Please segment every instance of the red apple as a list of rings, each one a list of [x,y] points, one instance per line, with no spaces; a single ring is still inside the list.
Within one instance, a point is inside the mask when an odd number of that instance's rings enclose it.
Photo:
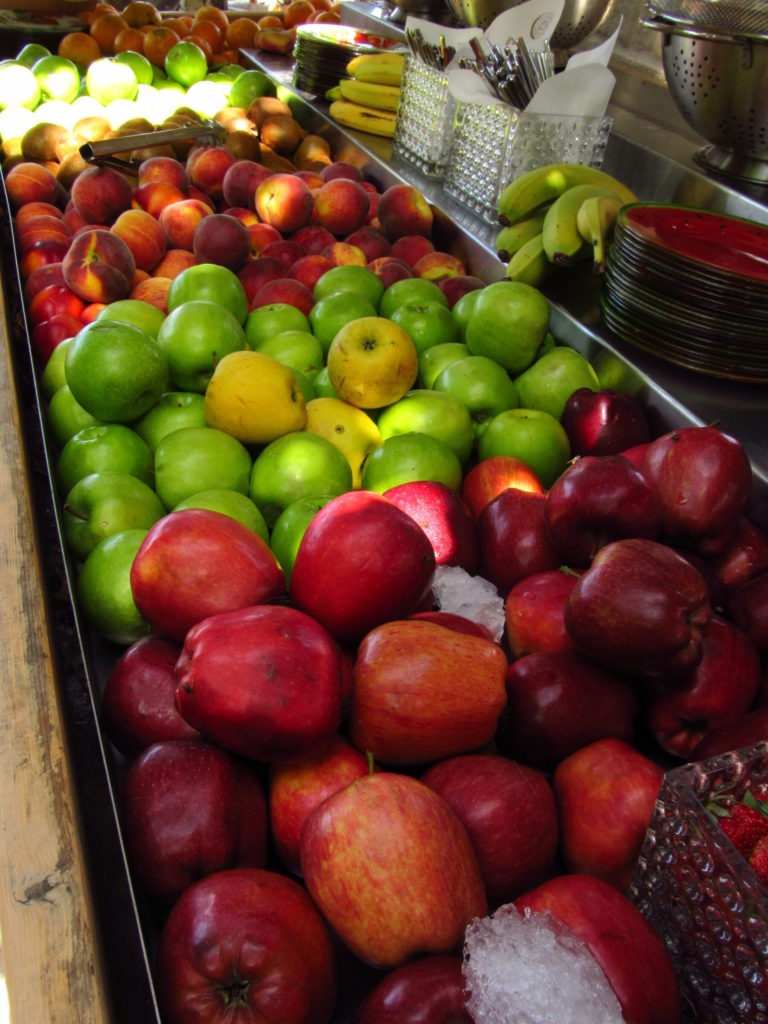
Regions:
[[[390,619],[406,616],[415,610],[431,589],[435,566],[434,550],[428,537],[413,519],[381,495],[366,491],[350,491],[333,499],[315,515],[303,536],[291,574],[290,595],[295,604],[322,623],[337,640],[355,642],[377,625]]]
[[[491,631],[487,626],[458,614],[439,610],[427,610],[414,613],[408,618],[413,619],[427,621],[464,633],[493,641],[494,637]]]
[[[476,521],[480,553],[480,574],[494,584],[501,596],[505,598],[516,583],[531,574],[557,568],[562,560],[549,535],[546,519],[546,500],[544,495],[508,487],[489,502]]]
[[[578,577],[578,573],[568,569],[560,568],[532,574],[515,584],[509,592],[505,602],[505,628],[507,642],[515,658],[538,651],[564,651],[573,649],[573,643],[565,627],[564,618],[564,608]]]
[[[455,274],[441,277],[435,281],[448,300],[448,306],[451,310],[458,300],[468,293],[485,287],[485,282],[476,276],[465,274]]]
[[[204,736],[230,750],[257,760],[277,763],[311,757],[325,750],[336,733],[341,718],[341,667],[338,647],[320,624],[294,608],[277,605],[260,605],[206,618],[188,632],[176,669],[176,704],[183,717]]]
[[[459,566],[472,576],[478,571],[478,541],[474,522],[462,500],[457,493],[439,482],[427,481],[410,481],[386,490],[383,496],[413,518],[425,532],[434,549],[436,564]]]
[[[475,465],[465,474],[460,494],[474,518],[478,519],[486,505],[503,491],[510,488],[539,494],[543,494],[543,487],[531,468],[521,460],[511,456],[499,455],[483,460]]]
[[[412,619],[386,622],[370,631],[358,645],[348,729],[353,743],[362,751],[370,751],[377,761],[389,764],[415,765],[478,748],[492,739],[505,701],[504,678],[508,662],[501,648],[494,642],[440,626],[428,621]]]
[[[711,615],[706,585],[701,575],[691,564],[665,545],[653,540],[633,538],[615,541],[600,549],[590,566],[578,580],[565,606],[565,625],[576,647],[589,658],[609,668],[644,678],[665,677],[683,674],[695,666],[701,658],[701,633]]]
[[[296,881],[271,871],[245,867],[217,872],[190,886],[173,907],[163,927],[157,949],[157,992],[164,1019],[169,1024],[187,1024],[192,1019],[263,1020],[283,1024],[328,1024],[336,1002],[336,964],[330,933],[309,896]]]
[[[708,560],[715,572],[722,582],[726,592],[731,591],[756,576],[768,571],[768,535],[749,519],[742,515],[738,522],[732,539],[722,551],[712,556]]]
[[[759,742],[768,741],[768,702],[745,712],[734,721],[708,732],[692,751],[690,757],[690,761],[699,761],[708,759],[716,755],[746,747],[750,747]],[[763,683],[765,687],[766,676]]]
[[[267,804],[262,784],[252,766],[207,742],[192,739],[163,741],[150,746],[131,763],[125,777],[122,798],[124,833],[130,865],[142,888],[153,897],[165,903],[173,903],[192,882],[216,871],[235,866],[265,867],[267,855]]]
[[[466,829],[477,855],[486,890],[489,907],[493,908],[508,902],[545,878],[554,861],[558,842],[557,810],[551,785],[542,773],[497,754],[468,754],[444,759],[429,768],[420,780],[441,795],[451,807]]]
[[[639,699],[634,686],[627,680],[587,661],[574,652],[531,653],[510,664],[506,680],[507,704],[500,717],[497,741],[500,751],[528,765],[545,770],[553,770],[564,758],[591,742],[608,736],[632,741]]]
[[[461,956],[453,954],[433,954],[418,957],[388,972],[373,988],[358,1008],[354,1018],[355,1024],[474,1024],[466,1008]]]
[[[742,584],[731,593],[728,600],[729,615],[762,654],[768,654],[768,570]]]
[[[284,278],[285,270],[279,261],[261,256],[256,259],[250,260],[236,275],[245,289],[249,310],[253,309],[256,296],[262,287],[269,282]]]
[[[702,632],[702,657],[697,666],[684,675],[655,687],[647,702],[646,715],[648,725],[655,739],[664,750],[687,760],[698,743],[711,730],[735,721],[752,706],[760,684],[761,667],[758,653],[754,645],[738,627],[714,614]]]
[[[277,560],[264,540],[232,517],[204,509],[187,509],[169,513],[151,527],[141,546],[131,567],[130,581],[134,602],[154,632],[183,640],[190,627],[208,616],[279,598],[285,591],[285,579]]]
[[[402,280],[413,276],[409,267],[401,260],[389,256],[385,256],[370,261],[367,265],[368,269],[372,270],[382,282],[385,288],[399,280]]]
[[[381,231],[368,224],[363,224],[362,226],[348,234],[343,241],[362,250],[366,258],[367,263],[389,256],[390,244]]]
[[[663,768],[624,740],[605,737],[581,748],[557,764],[553,779],[559,819],[561,853],[568,872],[592,875],[626,891],[631,883],[640,851],[654,808],[664,774]]]
[[[572,455],[594,455],[621,454],[625,449],[649,442],[651,438],[648,420],[643,408],[634,396],[609,389],[595,391],[585,387],[576,389],[566,401],[561,418],[561,422],[569,438]]]
[[[460,945],[465,927],[475,916],[487,913],[483,882],[474,850],[463,826],[443,798],[415,778],[391,772],[377,772],[358,779],[323,802],[308,816],[301,838],[301,864],[306,886],[326,920],[353,954],[368,965],[394,968],[421,953],[453,953]]]

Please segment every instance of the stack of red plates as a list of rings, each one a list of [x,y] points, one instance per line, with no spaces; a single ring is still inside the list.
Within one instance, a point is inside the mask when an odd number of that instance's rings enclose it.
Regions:
[[[621,208],[608,256],[601,298],[602,317],[607,326],[625,341],[683,368],[718,377],[756,383],[768,383],[768,227],[750,220],[692,208],[659,203],[636,203]]]

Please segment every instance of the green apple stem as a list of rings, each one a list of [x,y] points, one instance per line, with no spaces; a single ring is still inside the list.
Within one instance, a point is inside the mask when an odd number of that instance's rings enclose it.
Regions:
[[[82,521],[88,521],[88,516],[81,513],[76,509],[64,503],[63,510],[68,512],[76,518]]]
[[[366,753],[366,758],[368,766],[368,771],[369,775],[374,774],[375,769],[374,760],[374,756],[372,751],[368,750]]]

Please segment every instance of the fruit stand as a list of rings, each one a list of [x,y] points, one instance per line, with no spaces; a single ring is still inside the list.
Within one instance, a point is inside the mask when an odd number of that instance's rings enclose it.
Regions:
[[[0,404],[4,452],[2,479],[6,557],[3,568],[2,642],[5,652],[2,763],[3,842],[0,846],[0,927],[13,1019],[111,1024],[161,1021],[152,978],[156,925],[153,908],[131,882],[118,816],[115,782],[125,767],[100,731],[98,697],[121,646],[101,640],[74,611],[72,568],[63,542],[39,392],[18,283],[12,229],[6,209],[3,220],[3,396]],[[768,531],[768,387],[696,374],[632,347],[605,329],[599,310],[600,281],[585,266],[550,283],[551,329],[559,343],[571,346],[601,369],[601,377],[618,381],[641,400],[656,435],[673,426],[715,423],[742,442],[752,462],[753,487],[747,514],[758,526]],[[305,131],[327,138],[339,162],[348,157],[381,189],[404,180],[416,186],[433,205],[442,249],[460,252],[469,273],[488,283],[502,279],[504,270],[494,251],[495,230],[446,195],[440,180],[428,177],[393,155],[390,140],[338,127],[325,100],[308,98],[293,85],[291,56],[270,56],[245,49],[243,63],[267,72]],[[768,209],[762,201],[645,143],[643,126],[617,107],[603,166],[646,201],[673,201],[768,223]],[[350,965],[350,988],[333,1021],[344,1024],[354,1006],[353,990],[371,985],[369,975],[358,976]]]

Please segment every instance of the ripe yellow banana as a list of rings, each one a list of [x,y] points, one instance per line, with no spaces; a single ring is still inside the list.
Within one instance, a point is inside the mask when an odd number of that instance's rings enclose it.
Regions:
[[[342,98],[362,105],[392,112],[397,112],[400,95],[399,87],[373,83],[353,78],[339,80],[339,87]]]
[[[542,233],[539,232],[524,243],[511,257],[506,269],[505,278],[509,280],[518,281],[536,287],[541,286],[547,279],[553,275],[556,269],[555,265],[548,259],[544,250]]]
[[[612,197],[618,201],[618,197],[610,189],[593,184],[582,184],[571,187],[553,202],[546,213],[542,229],[543,247],[548,259],[557,265],[564,266],[592,254],[592,247],[582,236],[577,225],[578,211],[584,201],[590,198],[599,196]]]
[[[545,210],[511,225],[502,226],[495,238],[495,246],[498,257],[503,262],[508,262],[524,243],[542,231]]]
[[[344,126],[384,137],[393,137],[395,128],[396,118],[395,113],[361,105],[342,99],[332,101],[329,109],[330,115],[333,119]]]
[[[593,196],[584,200],[577,213],[577,227],[581,235],[592,247],[594,273],[604,273],[606,248],[610,241],[622,203],[619,199],[609,196]]]
[[[359,55],[348,62],[346,69],[347,74],[357,80],[377,84],[399,87],[402,79],[404,64],[404,55],[400,53],[376,53]]]
[[[637,197],[626,185],[606,172],[599,169],[579,164],[550,164],[524,173],[513,180],[503,189],[498,202],[498,216],[501,224],[512,224],[527,217],[544,204],[552,202],[575,185],[588,184],[598,185],[612,189],[623,203],[634,202]]]

